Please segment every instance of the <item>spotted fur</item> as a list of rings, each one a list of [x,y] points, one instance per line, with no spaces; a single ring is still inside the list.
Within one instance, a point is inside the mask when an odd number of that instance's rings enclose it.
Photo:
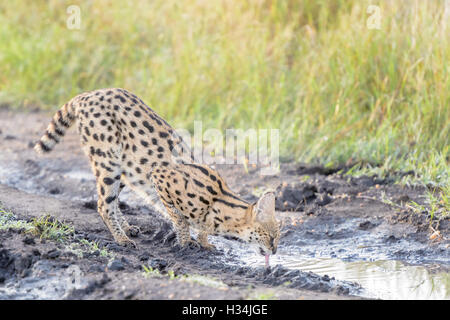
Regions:
[[[40,153],[50,152],[61,139],[69,127],[76,123],[84,151],[89,158],[92,170],[96,178],[98,198],[98,212],[115,239],[119,244],[136,246],[128,236],[137,234],[140,230],[135,226],[130,226],[120,211],[118,205],[118,196],[125,185],[129,187],[150,202],[156,192],[163,204],[173,224],[179,243],[184,246],[191,242],[190,231],[191,227],[199,231],[198,241],[204,248],[213,248],[208,242],[208,235],[227,235],[258,245],[263,254],[276,253],[279,236],[279,225],[274,217],[275,203],[274,194],[270,192],[265,194],[254,204],[248,203],[231,191],[217,172],[206,165],[194,163],[188,147],[170,125],[135,95],[122,88],[104,89],[83,93],[73,98],[55,113],[45,133],[35,147],[36,151]]]

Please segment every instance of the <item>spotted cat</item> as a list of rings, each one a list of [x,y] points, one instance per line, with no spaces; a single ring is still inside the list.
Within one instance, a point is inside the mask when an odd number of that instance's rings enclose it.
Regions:
[[[127,186],[150,202],[156,192],[174,226],[180,245],[185,246],[194,241],[190,237],[190,226],[199,232],[197,239],[200,245],[209,249],[214,247],[208,242],[208,235],[228,235],[259,246],[261,253],[267,256],[276,252],[280,233],[280,226],[274,217],[275,199],[273,192],[267,192],[254,204],[247,203],[229,189],[224,181],[216,171],[205,165],[194,162],[188,147],[170,125],[134,94],[119,88],[113,88],[85,92],[73,98],[56,112],[41,139],[35,146],[35,150],[40,153],[50,152],[63,136],[68,128],[76,122],[84,151],[89,158],[92,170],[96,178],[98,198],[98,212],[115,239],[121,245],[137,246],[128,236],[136,236],[139,232],[139,228],[128,224],[118,206],[118,198],[122,189]]]

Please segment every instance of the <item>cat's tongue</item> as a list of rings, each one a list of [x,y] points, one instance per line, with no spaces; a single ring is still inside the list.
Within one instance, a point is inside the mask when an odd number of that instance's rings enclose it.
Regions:
[[[265,256],[265,268],[269,268],[269,256],[271,255],[267,254]]]

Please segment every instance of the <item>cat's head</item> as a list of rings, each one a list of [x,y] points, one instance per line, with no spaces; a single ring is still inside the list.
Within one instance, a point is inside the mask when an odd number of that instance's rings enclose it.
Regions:
[[[281,222],[278,222],[275,217],[275,192],[269,191],[263,194],[257,202],[253,204],[249,212],[249,217],[248,217],[251,227],[246,240],[250,243],[258,245],[260,253],[264,255],[275,254],[276,252],[280,236]]]

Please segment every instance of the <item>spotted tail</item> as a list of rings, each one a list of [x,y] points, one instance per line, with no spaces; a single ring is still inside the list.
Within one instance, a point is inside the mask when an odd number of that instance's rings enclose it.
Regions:
[[[62,108],[55,113],[52,119],[47,128],[45,134],[41,138],[36,144],[34,148],[36,152],[41,153],[45,153],[50,152],[53,148],[60,140],[64,135],[66,131],[73,123],[75,119],[75,112],[74,108],[75,98],[69,102],[65,104]]]

